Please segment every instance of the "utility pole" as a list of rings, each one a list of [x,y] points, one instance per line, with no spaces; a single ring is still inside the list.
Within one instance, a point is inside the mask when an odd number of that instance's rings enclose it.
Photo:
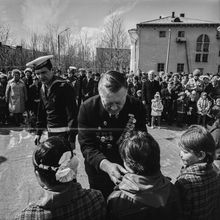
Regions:
[[[71,28],[67,28],[65,29],[59,33],[57,37],[58,43],[58,63],[59,69],[61,65],[60,60],[60,35],[70,29]]]
[[[169,29],[168,42],[167,51],[166,62],[165,69],[165,73],[168,73],[169,61],[170,49],[171,35],[171,29]]]

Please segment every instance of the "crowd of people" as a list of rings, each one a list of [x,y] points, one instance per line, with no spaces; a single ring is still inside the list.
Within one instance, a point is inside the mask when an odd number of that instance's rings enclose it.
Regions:
[[[137,75],[132,73],[126,74],[128,86],[128,94],[142,101],[146,109],[146,114],[147,124],[153,128],[161,126],[161,122],[170,125],[175,124],[181,127],[193,124],[200,124],[205,127],[213,122],[216,110],[220,109],[220,76],[217,74],[201,74],[200,70],[196,69],[191,73],[172,73],[156,72],[151,70],[147,73],[141,72]],[[6,74],[0,72],[0,124],[7,124],[11,118],[9,113],[14,116],[13,121],[15,125],[23,124],[29,122],[31,126],[34,126],[34,117],[29,116],[36,116],[40,93],[41,83],[39,79],[31,68],[27,68],[23,71],[16,69],[10,71]],[[93,72],[89,69],[80,68],[78,71],[75,67],[70,67],[66,73],[60,75],[60,72],[55,73],[69,82],[74,89],[74,95],[79,109],[82,102],[91,97],[98,94],[98,84],[101,74]],[[28,120],[24,121],[23,112]]]
[[[212,123],[217,109],[220,109],[220,76],[217,74],[201,74],[200,69],[195,69],[193,72],[188,74],[184,73],[170,73],[166,74],[162,72],[157,73],[151,69],[147,74],[143,73],[139,76],[128,74],[128,87],[129,85],[128,93],[141,100],[146,107],[147,113],[147,121],[149,126],[155,127],[155,119],[157,119],[159,128],[161,121],[163,121],[170,126],[175,122],[177,126],[181,127],[185,125],[198,124],[202,124],[205,128],[208,122]]]
[[[14,123],[17,127],[27,122],[30,127],[36,127],[35,145],[37,145],[32,157],[35,174],[40,185],[44,190],[45,194],[41,200],[31,204],[21,212],[16,219],[135,219],[218,219],[220,215],[220,168],[219,164],[220,146],[220,76],[212,74],[203,74],[197,69],[189,74],[156,72],[151,69],[148,73],[132,74],[125,74],[115,71],[109,71],[103,74],[95,73],[88,69],[69,68],[66,74],[55,73],[51,62],[52,56],[44,56],[29,62],[24,73],[16,68],[7,74],[0,73],[0,102],[1,124]],[[161,123],[171,125],[175,123],[179,126],[189,125],[180,138],[178,143],[183,166],[178,177],[174,181],[162,174],[160,162],[160,148],[158,143],[148,132],[149,126],[160,128]],[[77,181],[77,170],[79,162],[74,152],[77,133],[80,148],[84,158],[85,170],[88,176],[90,189],[83,189]],[[41,143],[41,136],[44,130],[48,130],[48,139]],[[212,125],[211,129],[206,129],[207,123]]]
[[[18,69],[14,69],[6,73],[0,72],[0,124],[3,125],[12,124],[16,126],[23,126],[28,124],[33,127],[37,114],[38,108],[40,104],[40,90],[42,86],[42,83],[39,76],[29,68],[27,68],[23,71]],[[68,73],[62,74],[61,75],[59,71],[53,74],[67,81],[73,88],[75,90],[72,92],[77,103],[78,109],[79,109],[81,103],[90,97],[94,95],[98,94],[98,83],[100,76],[97,72],[95,75],[92,71],[81,68],[77,73],[75,69],[68,69]]]

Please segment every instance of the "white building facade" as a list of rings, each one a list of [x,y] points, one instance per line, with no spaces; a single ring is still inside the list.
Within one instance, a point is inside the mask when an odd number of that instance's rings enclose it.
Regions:
[[[152,69],[156,71],[175,72],[184,72],[189,73],[198,68],[204,73],[215,73],[220,72],[220,32],[216,30],[220,26],[220,22],[203,21],[201,20],[186,18],[184,14],[180,14],[180,16],[175,16],[174,11],[171,16],[165,17],[150,21],[144,22],[137,24],[136,29],[129,30],[129,33],[131,41],[131,51],[130,70],[137,74],[139,70],[146,72]]]

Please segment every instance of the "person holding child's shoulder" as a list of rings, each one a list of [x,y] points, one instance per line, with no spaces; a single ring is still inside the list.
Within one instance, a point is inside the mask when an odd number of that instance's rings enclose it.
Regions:
[[[127,219],[125,220],[136,219],[140,220],[145,219],[151,220],[160,219],[179,219],[180,207],[178,192],[174,186],[167,177],[163,176],[160,170],[160,149],[158,144],[154,138],[145,132],[136,131],[129,135],[120,146],[120,154],[127,172],[124,176],[120,184],[116,186],[112,194],[108,197],[107,212],[108,219],[116,220]]]

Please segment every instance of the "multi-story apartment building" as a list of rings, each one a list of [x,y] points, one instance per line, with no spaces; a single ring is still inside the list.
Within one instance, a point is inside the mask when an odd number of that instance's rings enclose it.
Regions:
[[[213,73],[220,72],[220,22],[205,21],[196,19],[187,18],[183,13],[176,17],[173,11],[171,16],[163,17],[160,16],[159,19],[152,20],[140,23],[136,25],[136,29],[129,30],[129,33],[131,41],[131,52],[130,69],[136,73],[140,70],[146,72],[152,69],[156,71],[175,72],[184,72],[188,73],[193,71],[196,68],[200,68],[202,72],[209,73]]]

